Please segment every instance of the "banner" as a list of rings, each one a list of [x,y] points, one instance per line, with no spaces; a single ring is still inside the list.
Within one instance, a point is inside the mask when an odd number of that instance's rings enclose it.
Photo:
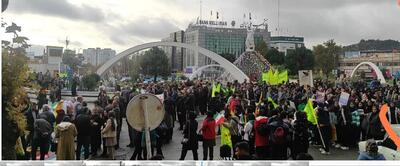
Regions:
[[[316,94],[316,102],[320,103],[324,103],[325,101],[325,93],[320,91],[317,91]]]
[[[306,86],[308,85],[312,87],[314,86],[313,83],[313,81],[312,70],[299,70],[299,82],[300,86]]]
[[[343,106],[347,105],[349,98],[350,94],[345,92],[342,92],[339,99],[339,104]]]

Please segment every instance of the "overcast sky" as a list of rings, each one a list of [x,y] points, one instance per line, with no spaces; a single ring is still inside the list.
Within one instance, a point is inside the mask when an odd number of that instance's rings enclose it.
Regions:
[[[169,33],[180,29],[184,30],[190,22],[194,22],[200,14],[200,0],[73,0],[10,0],[8,8],[2,15],[4,21],[16,23],[22,27],[22,34],[30,39],[29,43],[41,45],[55,45],[64,46],[66,35],[70,41],[70,48],[107,47],[115,49],[119,52],[135,45],[159,40],[166,37]],[[399,0],[280,0],[280,34],[304,37],[306,46],[310,48],[314,45],[332,39],[341,45],[346,45],[355,43],[362,39],[389,39],[400,40],[400,9]],[[279,34],[276,30],[278,25],[278,0],[202,0],[202,19],[215,19],[215,12],[219,12],[220,20],[228,21],[228,26],[233,19],[238,23],[242,23],[244,13],[251,13],[255,23],[261,22],[264,18],[268,19],[269,28],[273,36]],[[213,10],[213,17],[209,16]]]

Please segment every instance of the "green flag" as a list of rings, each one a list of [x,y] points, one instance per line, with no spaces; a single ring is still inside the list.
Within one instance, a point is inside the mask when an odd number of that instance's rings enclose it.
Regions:
[[[273,73],[272,69],[269,69],[269,70],[266,76],[267,77],[266,80],[268,84],[271,84],[271,80],[274,74]]]
[[[309,98],[308,101],[304,109],[304,110],[307,115],[307,120],[310,122],[314,125],[318,124],[317,123],[317,117],[315,113],[312,101]]]
[[[268,102],[271,102],[273,104],[274,108],[277,108],[278,107],[278,103],[277,105],[271,97],[268,97]]]
[[[276,70],[275,71],[271,78],[269,78],[270,80],[270,85],[278,85],[279,83],[279,72],[280,71]]]
[[[286,70],[284,71],[279,73],[278,78],[279,78],[279,82],[278,80],[279,84],[289,81],[288,80],[288,71]]]
[[[262,81],[264,82],[268,82],[268,72],[263,72],[262,75]]]

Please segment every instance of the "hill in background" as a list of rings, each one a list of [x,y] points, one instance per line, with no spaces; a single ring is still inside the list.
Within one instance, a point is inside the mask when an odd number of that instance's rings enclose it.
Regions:
[[[344,46],[344,51],[357,51],[376,50],[394,50],[392,49],[400,50],[400,43],[399,41],[388,39],[390,40],[371,40],[373,39],[366,40],[362,39],[359,43],[350,45],[348,46]]]

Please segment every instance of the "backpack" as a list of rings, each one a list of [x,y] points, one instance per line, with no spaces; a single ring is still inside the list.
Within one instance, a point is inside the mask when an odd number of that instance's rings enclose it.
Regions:
[[[270,137],[270,141],[274,144],[279,144],[279,145],[283,144],[287,142],[288,130],[287,126],[285,126],[285,124],[281,123],[283,124],[278,124],[278,126],[271,132]]]

